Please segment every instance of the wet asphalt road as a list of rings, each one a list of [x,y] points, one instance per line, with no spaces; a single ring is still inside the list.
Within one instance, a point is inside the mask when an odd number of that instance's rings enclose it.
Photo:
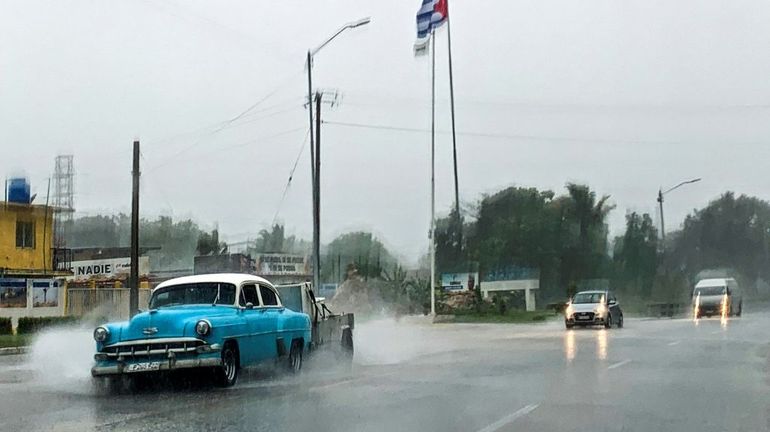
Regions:
[[[770,430],[770,312],[748,312],[723,324],[718,319],[690,320],[626,320],[626,329],[581,329],[566,331],[560,321],[529,325],[431,325],[421,319],[383,320],[358,325],[356,339],[356,358],[352,369],[328,369],[319,357],[298,376],[262,370],[247,372],[233,389],[218,389],[205,386],[167,390],[156,387],[129,394],[108,396],[92,392],[87,375],[80,372],[89,355],[90,342],[82,340],[86,332],[47,336],[31,355],[0,357],[0,431],[69,430],[186,431],[198,430],[271,431],[567,431],[757,431]]]

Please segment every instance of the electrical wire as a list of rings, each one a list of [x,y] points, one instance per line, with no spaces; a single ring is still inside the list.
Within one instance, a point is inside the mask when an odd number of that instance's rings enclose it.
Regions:
[[[292,182],[293,178],[299,162],[306,146],[310,135],[310,130],[308,129],[306,133],[302,144],[292,167],[289,174],[288,180],[286,184],[272,221],[271,226],[275,225],[277,219]]]
[[[614,143],[643,144],[682,144],[682,142],[672,141],[627,140],[623,139],[584,138],[557,136],[524,135],[495,133],[473,132],[459,132],[458,130],[457,135],[497,139],[521,140],[555,142],[577,142],[582,143],[591,142]],[[325,124],[345,127],[384,130],[413,133],[430,133],[430,129],[424,128],[415,128],[385,125],[361,123],[329,121],[321,121]],[[440,134],[451,134],[451,131],[435,131]]]

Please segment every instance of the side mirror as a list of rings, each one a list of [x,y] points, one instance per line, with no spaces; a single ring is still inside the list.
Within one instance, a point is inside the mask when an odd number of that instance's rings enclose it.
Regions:
[[[245,308],[249,310],[253,309],[254,307],[253,303],[249,302],[247,302]]]
[[[617,303],[617,301],[615,300],[610,300],[608,303],[610,306],[618,304]]]

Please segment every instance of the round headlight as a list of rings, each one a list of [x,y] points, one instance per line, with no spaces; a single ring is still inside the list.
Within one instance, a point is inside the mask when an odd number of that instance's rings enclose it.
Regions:
[[[196,323],[195,330],[198,335],[203,336],[204,336],[210,333],[211,328],[211,324],[206,320],[201,320]]]
[[[98,342],[102,342],[106,341],[109,335],[109,331],[106,327],[102,327],[100,326],[95,329],[93,333],[94,340]]]

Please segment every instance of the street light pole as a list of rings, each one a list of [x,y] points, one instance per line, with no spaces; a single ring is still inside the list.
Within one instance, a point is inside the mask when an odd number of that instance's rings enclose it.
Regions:
[[[660,187],[657,200],[659,204],[661,223],[661,244],[663,249],[665,249],[665,226],[664,217],[663,202],[664,200],[662,190]]]
[[[307,53],[306,64],[308,75],[307,107],[309,114],[309,126],[311,157],[311,169],[313,209],[313,289],[317,292],[320,288],[320,176],[318,171],[320,170],[320,144],[314,134],[312,75],[313,57],[324,47],[346,30],[362,26],[371,23],[371,17],[367,17],[347,23],[337,30],[332,36],[328,38],[320,45],[314,49],[310,49]],[[320,118],[316,119],[316,129],[320,128]],[[319,93],[316,96],[318,99],[316,104],[320,104],[321,94]],[[320,134],[320,131],[316,130],[316,134]]]
[[[701,181],[701,177],[689,180],[683,181],[663,192],[661,187],[659,191],[657,199],[659,205],[661,221],[661,250],[665,253],[665,231],[664,212],[663,205],[664,199],[664,195],[684,185],[689,184],[695,183]]]

